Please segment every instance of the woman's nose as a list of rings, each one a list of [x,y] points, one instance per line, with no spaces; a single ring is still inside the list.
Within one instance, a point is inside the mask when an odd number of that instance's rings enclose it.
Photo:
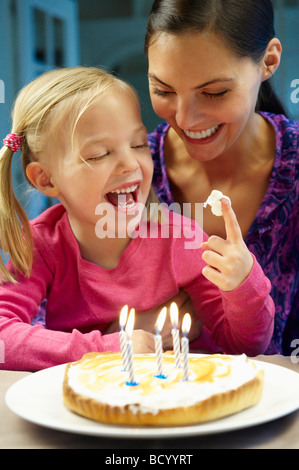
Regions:
[[[195,98],[178,98],[177,103],[176,114],[175,116],[177,125],[182,129],[191,129],[203,119],[203,114],[200,110]]]

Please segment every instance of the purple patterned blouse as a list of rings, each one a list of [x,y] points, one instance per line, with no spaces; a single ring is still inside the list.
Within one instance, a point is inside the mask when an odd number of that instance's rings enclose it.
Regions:
[[[274,127],[276,134],[276,154],[267,192],[246,237],[245,241],[249,249],[256,257],[272,284],[272,297],[276,306],[274,334],[266,353],[290,355],[298,347],[299,339],[299,206],[298,202],[299,188],[299,123],[291,121],[284,116],[267,113],[261,113]],[[157,127],[148,137],[154,164],[154,173],[153,184],[158,198],[169,205],[174,202],[170,187],[165,164],[164,151],[165,136],[169,128],[168,124],[164,122]],[[291,343],[298,338],[298,342]]]

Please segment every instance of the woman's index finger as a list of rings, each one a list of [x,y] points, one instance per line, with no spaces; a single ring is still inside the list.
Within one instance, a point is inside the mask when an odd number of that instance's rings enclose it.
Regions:
[[[230,201],[226,198],[222,198],[221,200],[221,204],[223,216],[224,219],[227,238],[227,240],[232,241],[230,242],[236,243],[240,241],[240,239],[244,240],[243,239],[242,233],[237,219],[235,214],[231,206]]]

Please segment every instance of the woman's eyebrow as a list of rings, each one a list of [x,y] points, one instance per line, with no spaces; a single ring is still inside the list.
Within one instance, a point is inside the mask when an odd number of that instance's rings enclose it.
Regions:
[[[148,76],[148,78],[152,79],[158,82],[162,85],[168,88],[172,88],[171,86],[165,83],[156,76],[153,74],[149,73]]]
[[[232,77],[221,77],[206,82],[202,84],[195,87],[194,89],[198,89],[203,88],[209,85],[214,84],[228,82],[232,82],[236,80]],[[158,77],[151,73],[149,73],[148,76],[148,78],[152,79],[158,82],[162,85],[168,88],[172,89],[172,87],[161,80]]]

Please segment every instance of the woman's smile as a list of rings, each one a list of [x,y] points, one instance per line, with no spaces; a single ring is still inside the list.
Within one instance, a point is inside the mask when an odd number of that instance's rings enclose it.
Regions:
[[[188,153],[192,158],[202,161],[211,160],[223,154],[232,153],[232,146],[242,137],[247,135],[246,127],[251,125],[255,110],[253,105],[256,101],[261,81],[262,73],[258,65],[249,58],[245,57],[240,58],[230,51],[222,39],[216,36],[206,36],[200,33],[193,34],[186,33],[178,36],[169,34],[159,35],[149,48],[149,82],[152,104],[157,115],[168,122],[184,143]]]
[[[199,144],[205,144],[209,143],[217,137],[222,126],[222,124],[216,126],[199,131],[199,130],[190,131],[185,129],[183,131],[185,135],[185,137],[189,142]]]

